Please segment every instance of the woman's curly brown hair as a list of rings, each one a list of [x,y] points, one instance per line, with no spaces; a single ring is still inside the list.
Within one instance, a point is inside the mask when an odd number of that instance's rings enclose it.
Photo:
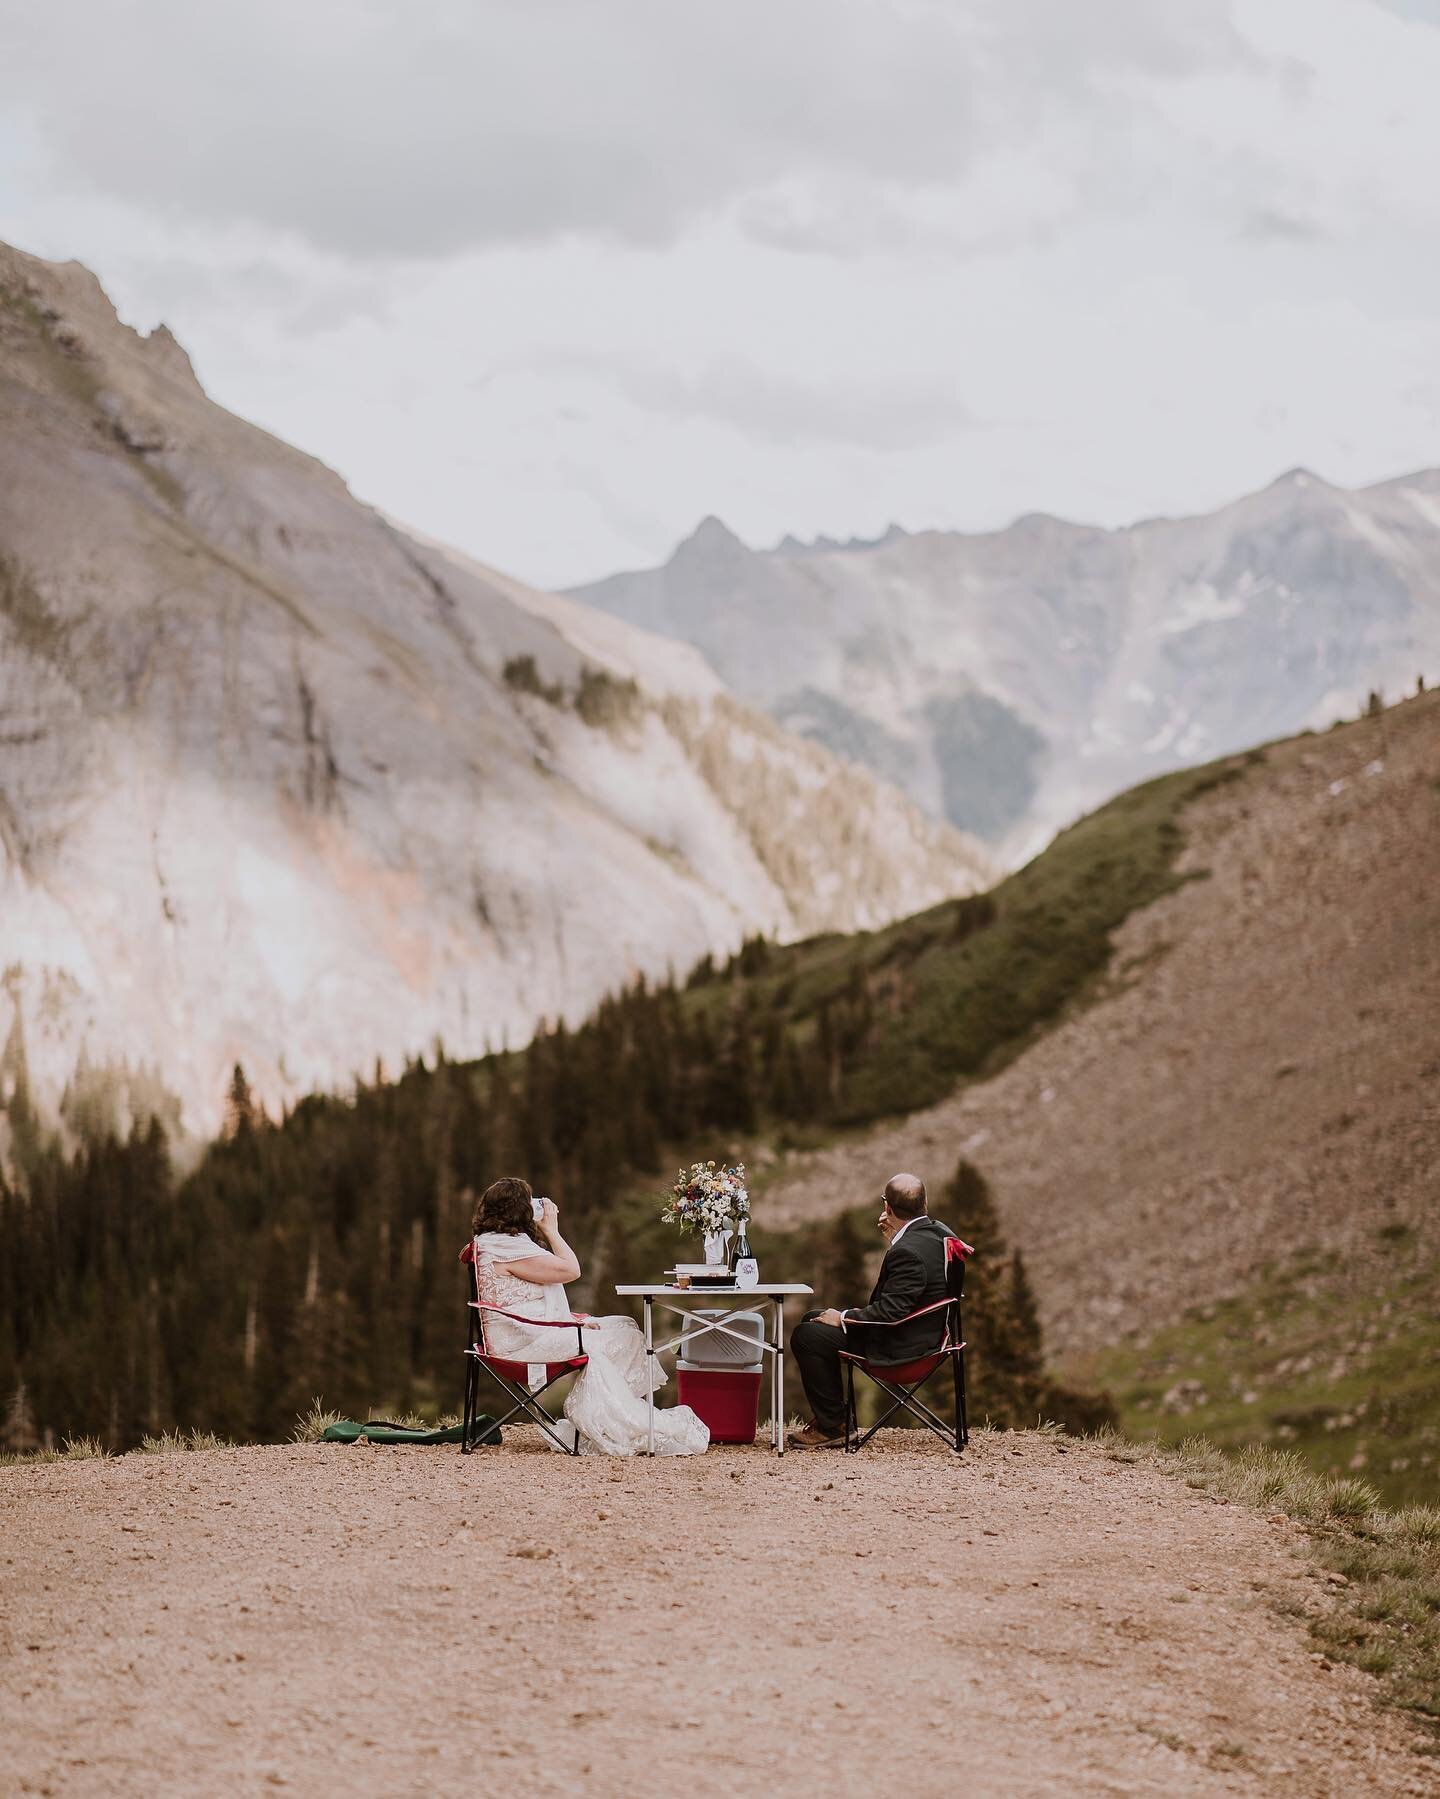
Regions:
[[[472,1234],[477,1236],[490,1232],[512,1235],[527,1235],[542,1249],[550,1248],[533,1214],[531,1186],[522,1179],[507,1176],[491,1184],[480,1197],[473,1214]]]

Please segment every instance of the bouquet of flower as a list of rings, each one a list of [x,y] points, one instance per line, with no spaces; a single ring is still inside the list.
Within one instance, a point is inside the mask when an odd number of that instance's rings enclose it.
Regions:
[[[682,1233],[698,1233],[708,1236],[718,1235],[726,1229],[732,1218],[749,1218],[749,1204],[744,1165],[718,1167],[713,1160],[693,1165],[688,1171],[681,1169],[660,1217],[664,1223],[676,1225]]]

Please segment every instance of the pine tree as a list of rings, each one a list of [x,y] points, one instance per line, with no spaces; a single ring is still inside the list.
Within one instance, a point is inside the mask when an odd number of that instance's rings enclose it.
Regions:
[[[1045,1371],[1042,1326],[1036,1300],[1020,1250],[1009,1255],[988,1183],[973,1165],[962,1158],[945,1190],[942,1215],[976,1250],[966,1269],[964,1316],[968,1403],[971,1422],[988,1421],[1007,1427],[1031,1426],[1042,1416],[1077,1430],[1093,1430],[1116,1417],[1108,1395],[1081,1392],[1054,1381]]]
[[[840,1067],[831,1003],[827,1000],[821,1003],[818,1013],[814,1047],[816,1098],[827,1114],[839,1092]]]
[[[836,1215],[816,1234],[813,1275],[807,1276],[818,1297],[816,1303],[843,1307],[865,1303],[871,1287],[868,1266],[873,1247],[861,1213],[849,1211]]]
[[[241,1064],[237,1062],[234,1067],[226,1098],[223,1134],[228,1139],[233,1140],[252,1135],[255,1124],[255,1110],[250,1087]]]
[[[1022,1372],[1038,1357],[1039,1347],[1024,1340],[1024,1328],[1014,1312],[1014,1271],[988,1182],[974,1165],[961,1158],[945,1191],[941,1214],[976,1251],[966,1269],[964,1323],[967,1344],[968,1404],[972,1418],[1010,1427],[1025,1421],[1029,1398]]]
[[[39,1448],[40,1439],[36,1431],[24,1379],[17,1381],[6,1411],[4,1438],[6,1448],[12,1452],[27,1453]]]
[[[1022,1252],[1017,1248],[1011,1261],[1008,1309],[1011,1328],[1011,1370],[1016,1379],[1038,1389],[1044,1374],[1043,1336],[1037,1303],[1026,1271]]]
[[[992,1282],[989,1298],[993,1311],[987,1334],[988,1363],[983,1388],[984,1396],[995,1407],[996,1418],[1013,1427],[1032,1425],[1045,1413],[1046,1386],[1044,1377],[1042,1335],[1038,1311],[1020,1251],[1011,1256],[1002,1278]]]
[[[757,1114],[754,1058],[749,1001],[742,1001],[732,1011],[722,1052],[712,1065],[705,1092],[704,1115],[706,1122],[719,1128],[747,1132],[755,1128]]]

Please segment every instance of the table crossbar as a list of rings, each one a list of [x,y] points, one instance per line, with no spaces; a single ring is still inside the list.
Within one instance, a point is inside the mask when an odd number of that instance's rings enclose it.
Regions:
[[[799,1283],[769,1283],[746,1289],[680,1289],[668,1286],[616,1285],[617,1296],[641,1298],[646,1361],[711,1332],[731,1336],[770,1357],[771,1444],[776,1454],[785,1454],[783,1302],[787,1296],[811,1296],[814,1289]],[[771,1332],[759,1341],[720,1320],[693,1321],[678,1334],[657,1344],[654,1338],[654,1307],[687,1319],[690,1307],[718,1299],[734,1302],[729,1309],[736,1310],[769,1302]],[[647,1454],[654,1455],[654,1396],[652,1388],[647,1401]]]

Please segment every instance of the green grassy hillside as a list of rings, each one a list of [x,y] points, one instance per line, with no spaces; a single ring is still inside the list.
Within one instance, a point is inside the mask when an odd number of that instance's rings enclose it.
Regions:
[[[1319,1258],[1299,1259],[1285,1268],[1269,1269],[1229,1302],[1195,1310],[1142,1345],[1124,1344],[1072,1364],[1077,1376],[1108,1388],[1126,1433],[1174,1444],[1197,1434],[1227,1449],[1262,1441],[1296,1450],[1317,1470],[1338,1475],[1362,1474],[1388,1501],[1434,1502],[1440,1494],[1440,1322],[1435,1297],[1440,1288],[1440,1261],[1400,1226],[1382,1236],[1365,1263],[1340,1266]]]
[[[1264,758],[1258,751],[1160,778],[1128,792],[1060,834],[1045,852],[987,894],[950,901],[872,934],[823,937],[781,948],[755,940],[719,972],[703,964],[691,978],[686,998],[720,1031],[743,1029],[759,1115],[772,1122],[849,1127],[917,1109],[947,1094],[960,1078],[989,1072],[1090,987],[1109,964],[1112,933],[1129,915],[1174,888],[1184,806]]]

